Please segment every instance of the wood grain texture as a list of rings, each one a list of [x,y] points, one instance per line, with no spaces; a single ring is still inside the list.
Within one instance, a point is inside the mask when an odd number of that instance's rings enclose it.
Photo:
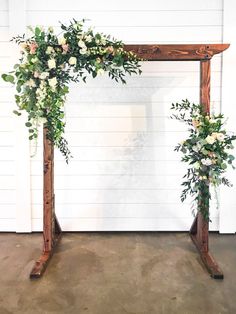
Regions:
[[[200,61],[200,102],[204,108],[204,111],[209,114],[210,114],[210,78],[211,74],[210,73],[211,67],[210,60],[206,60],[208,61]]]
[[[47,138],[47,130],[48,129],[44,128],[43,140],[44,150],[44,177],[43,198],[44,196],[43,202],[44,210],[43,227],[44,233],[43,231],[44,240],[45,248],[44,246],[45,251],[50,251],[53,245],[53,241],[52,236],[54,232],[55,225],[54,218],[55,211],[54,206],[54,148],[51,142]]]
[[[185,44],[167,45],[125,45],[125,50],[134,52],[139,57],[145,60],[154,61],[193,61],[210,60],[214,55],[222,52],[228,48],[230,44],[211,44],[207,45],[201,44]]]
[[[214,279],[223,279],[224,277],[223,273],[214,259],[209,252],[209,221],[204,219],[202,213],[198,212],[196,217],[190,230],[190,236],[197,249],[199,252],[202,261],[206,268],[210,274]],[[200,60],[200,102],[204,109],[207,114],[210,114],[210,60]],[[208,203],[208,213],[209,211],[209,201]]]
[[[224,275],[217,263],[209,252],[208,250],[203,250],[202,244],[199,240],[197,234],[191,234],[190,232],[190,236],[198,251],[201,258],[201,260],[212,278],[217,279],[221,279],[221,281],[224,277]],[[197,218],[194,222],[192,229],[194,232],[194,227],[196,224],[198,219]]]
[[[44,272],[50,259],[53,254],[53,250],[59,240],[61,236],[61,229],[58,221],[55,214],[55,207],[54,184],[54,146],[47,137],[47,128],[44,127],[43,134],[43,148],[44,146],[43,155],[43,160],[44,164],[43,173],[43,250],[42,254],[38,260],[35,264],[30,274],[30,279],[40,278]]]

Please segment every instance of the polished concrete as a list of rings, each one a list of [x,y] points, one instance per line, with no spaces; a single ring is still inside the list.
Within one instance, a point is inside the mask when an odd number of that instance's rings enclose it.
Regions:
[[[211,251],[224,271],[225,277],[224,281],[211,279],[208,274],[202,266],[194,246],[186,233],[65,233],[43,277],[38,280],[30,281],[28,276],[33,265],[33,261],[39,257],[42,240],[42,234],[14,234],[0,233],[0,314],[20,313],[25,314],[64,314],[157,314],[161,313],[168,314],[176,313],[185,314],[211,314],[236,313],[236,235],[210,234]]]

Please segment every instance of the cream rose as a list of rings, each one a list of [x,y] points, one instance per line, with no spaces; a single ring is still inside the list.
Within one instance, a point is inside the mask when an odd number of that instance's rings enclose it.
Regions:
[[[86,48],[86,45],[84,41],[83,40],[79,40],[78,45],[80,48]]]
[[[61,45],[65,45],[66,43],[66,38],[62,37],[58,38],[58,44]]]
[[[216,141],[215,140],[214,136],[212,136],[208,135],[205,139],[208,144],[212,144]]]
[[[55,51],[53,47],[49,46],[48,46],[46,50],[46,54],[48,54],[49,55]]]
[[[48,60],[48,65],[49,69],[57,68],[56,67],[56,63],[55,59],[52,59]]]
[[[24,42],[22,43],[20,43],[20,48],[24,50],[28,47],[28,44]]]
[[[77,61],[76,57],[70,57],[68,62],[69,62],[70,65],[76,65]]]
[[[42,72],[39,77],[39,78],[43,80],[47,78],[49,75],[49,73],[47,72]]]
[[[80,54],[84,55],[85,54],[87,53],[87,48],[85,47],[81,49],[80,50]]]
[[[32,79],[28,80],[25,84],[27,86],[32,87],[36,87],[35,81]]]
[[[89,44],[92,40],[92,36],[91,35],[87,35],[85,38],[85,39]]]
[[[57,84],[57,79],[58,78],[54,77],[50,79],[48,79],[49,85],[53,88],[55,88]]]

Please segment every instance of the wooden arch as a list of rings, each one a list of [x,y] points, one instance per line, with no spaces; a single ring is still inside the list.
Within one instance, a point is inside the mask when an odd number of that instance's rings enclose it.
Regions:
[[[222,52],[228,48],[229,44],[187,44],[182,45],[125,45],[125,49],[134,52],[141,58],[148,61],[200,61],[200,102],[207,113],[210,113],[210,60],[214,55]],[[46,137],[48,129],[44,128],[43,143],[44,148],[43,159],[44,167],[43,180],[44,184],[43,191],[43,252],[39,259],[35,264],[30,274],[31,279],[41,277],[46,268],[49,261],[53,254],[53,251],[59,240],[62,234],[60,226],[55,214],[54,177],[54,148],[50,141]],[[198,213],[194,220],[193,224],[190,230],[190,236],[199,252],[201,258],[205,266],[212,277],[216,279],[223,279],[223,273],[209,252],[209,223],[205,221],[202,215]]]

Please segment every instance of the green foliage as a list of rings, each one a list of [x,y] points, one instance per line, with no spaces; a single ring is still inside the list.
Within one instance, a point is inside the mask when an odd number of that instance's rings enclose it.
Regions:
[[[9,82],[13,84],[14,84],[14,76],[7,74],[2,74],[2,78],[4,81]]]
[[[62,31],[59,36],[56,36],[52,28],[45,30],[39,27],[33,28],[29,27],[33,34],[30,38],[25,39],[25,35],[15,37],[11,39],[20,45],[22,56],[11,73],[2,75],[3,80],[15,84],[17,93],[15,96],[16,103],[18,108],[13,112],[17,115],[21,115],[21,111],[26,111],[28,116],[28,121],[26,124],[29,130],[29,140],[37,138],[38,134],[38,129],[41,124],[48,128],[48,137],[60,150],[65,157],[67,162],[70,156],[67,142],[63,137],[65,129],[64,108],[66,97],[69,91],[68,86],[69,82],[85,82],[88,75],[94,78],[106,72],[110,78],[118,82],[125,83],[125,74],[141,74],[139,60],[132,52],[128,52],[124,50],[124,46],[122,42],[101,33],[94,32],[91,28],[84,30],[84,21],[78,21],[74,20],[67,25],[61,24]]]
[[[183,156],[181,160],[188,164],[187,173],[183,176],[184,180],[182,184],[183,188],[181,196],[181,201],[184,202],[188,194],[193,197],[195,208],[201,212],[206,220],[209,220],[209,200],[211,199],[210,186],[211,184],[215,188],[221,184],[231,187],[231,183],[224,176],[228,166],[232,166],[234,170],[233,161],[236,158],[229,152],[235,147],[231,144],[236,138],[236,136],[227,134],[226,130],[224,129],[225,119],[223,114],[211,115],[204,111],[204,106],[200,105],[192,104],[187,100],[184,100],[180,103],[172,104],[171,109],[177,113],[172,114],[171,118],[187,124],[189,133],[189,137],[175,147],[175,151],[181,152]]]

